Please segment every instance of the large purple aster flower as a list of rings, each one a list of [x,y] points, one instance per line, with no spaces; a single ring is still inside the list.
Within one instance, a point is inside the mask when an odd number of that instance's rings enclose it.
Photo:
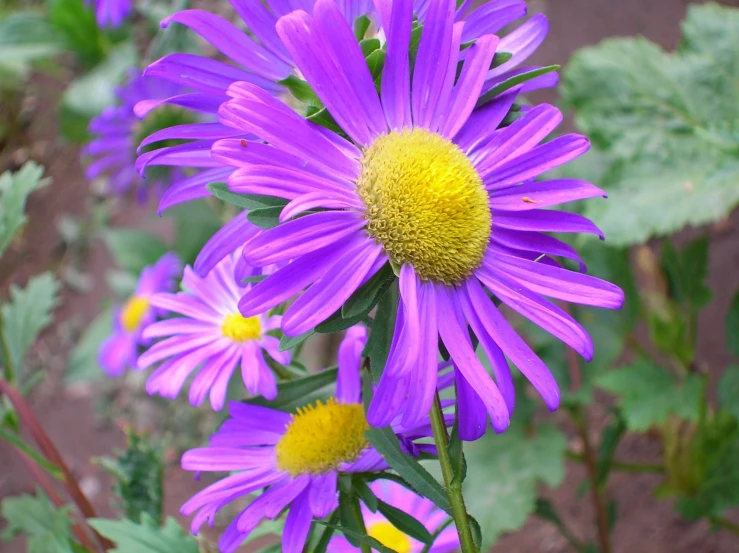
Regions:
[[[153,294],[172,290],[175,286],[182,269],[180,261],[174,253],[167,253],[153,265],[143,269],[134,293],[123,306],[114,312],[114,333],[102,343],[99,353],[99,363],[109,376],[118,376],[128,367],[135,367],[140,347],[150,342],[142,336],[144,329],[162,315],[162,311],[151,304],[151,298]]]
[[[407,513],[423,524],[430,533],[434,534],[449,518],[447,514],[435,506],[431,501],[420,496],[396,482],[380,480],[369,485],[373,492],[379,499]],[[399,553],[420,553],[425,550],[425,544],[408,536],[394,526],[379,512],[372,512],[362,504],[362,515],[368,535],[376,539],[385,546]],[[448,553],[460,549],[459,538],[453,523],[442,530],[429,550],[429,553]],[[361,550],[350,544],[346,538],[337,535],[332,538],[327,549],[328,553],[355,553]]]
[[[142,77],[138,70],[132,69],[129,74],[127,83],[116,90],[117,104],[106,108],[90,122],[89,131],[95,137],[82,151],[83,155],[92,159],[86,171],[87,178],[92,180],[106,173],[109,177],[107,184],[110,194],[122,195],[130,189],[134,189],[138,199],[143,202],[151,190],[158,195],[171,184],[180,180],[186,185],[192,178],[186,178],[180,169],[175,167],[170,171],[159,171],[142,180],[135,167],[138,143],[156,129],[169,127],[188,120],[192,117],[179,108],[168,106],[151,113],[143,121],[134,114],[134,106],[142,100],[149,98],[167,98],[184,89],[181,86],[155,77]],[[226,174],[222,169],[219,174]]]
[[[457,391],[482,431],[462,437],[472,440],[482,434],[488,416],[497,432],[506,429],[515,399],[505,355],[522,371],[552,410],[558,406],[561,394],[549,370],[499,313],[488,293],[555,335],[590,360],[594,349],[587,333],[570,315],[543,297],[614,309],[622,305],[623,291],[608,282],[560,267],[549,255],[580,260],[572,247],[542,232],[601,232],[580,215],[541,208],[605,194],[590,183],[568,178],[534,182],[535,177],[588,151],[589,141],[580,135],[567,135],[539,144],[562,121],[560,111],[547,104],[524,110],[512,124],[502,126],[520,89],[513,88],[476,110],[488,68],[500,42],[495,35],[481,36],[467,52],[458,79],[457,71],[462,33],[455,21],[454,0],[440,0],[429,5],[411,80],[408,48],[413,15],[411,0],[393,1],[380,95],[349,26],[332,0],[318,0],[312,16],[301,10],[279,19],[278,32],[300,70],[349,139],[345,139],[307,121],[265,91],[246,82],[230,86],[231,100],[220,108],[220,121],[256,135],[268,143],[242,147],[238,141],[222,140],[213,147],[213,157],[237,168],[228,181],[233,192],[278,196],[290,200],[282,213],[283,223],[254,237],[244,251],[248,263],[259,266],[291,260],[289,264],[256,285],[241,301],[241,315],[252,316],[303,292],[283,315],[284,333],[299,336],[332,315],[362,284],[388,262],[399,276],[401,300],[389,358],[368,414],[370,424],[383,426],[402,412],[404,424],[418,422],[429,412],[437,380],[437,348],[439,335],[461,375]],[[477,337],[492,366],[497,386],[476,356],[469,337],[468,324]]]
[[[147,381],[146,388],[149,393],[175,399],[190,374],[197,370],[197,374],[190,385],[189,400],[194,405],[200,405],[209,393],[212,408],[220,410],[225,402],[228,385],[235,370],[240,366],[243,383],[249,392],[273,399],[277,392],[275,378],[265,359],[265,352],[280,364],[290,363],[290,354],[279,350],[279,340],[266,332],[280,327],[281,316],[260,314],[247,318],[242,317],[238,310],[238,300],[252,285],[239,286],[234,278],[235,268],[241,256],[238,252],[219,262],[207,277],[201,278],[186,266],[181,283],[186,291],[175,294],[157,294],[150,299],[153,306],[181,315],[149,325],[143,335],[145,339],[166,338],[149,348],[138,360],[138,368],[146,368],[161,363]]]
[[[375,472],[389,468],[381,455],[369,445],[365,436],[368,427],[361,399],[360,363],[362,350],[366,339],[366,329],[355,327],[347,332],[340,361],[335,397],[306,406],[291,414],[269,408],[234,402],[229,404],[230,417],[212,437],[209,447],[191,450],[182,457],[182,466],[185,470],[216,472],[231,471],[235,473],[195,494],[181,509],[184,515],[196,513],[191,526],[194,533],[206,521],[213,525],[216,512],[229,503],[266,488],[262,494],[251,502],[229,526],[219,541],[219,550],[225,553],[233,552],[264,518],[273,519],[289,506],[282,542],[283,553],[301,553],[313,518],[324,518],[337,507],[337,480],[339,473]],[[404,427],[394,420],[392,426],[408,453],[419,453],[412,440],[430,436],[430,426],[427,421],[412,427]]]
[[[228,0],[247,28],[248,34],[220,16],[201,10],[186,10],[175,13],[162,22],[163,28],[175,22],[188,26],[224,55],[230,64],[187,53],[170,54],[153,63],[146,69],[145,74],[159,77],[188,88],[194,92],[143,101],[135,108],[139,117],[163,103],[189,108],[203,116],[214,115],[222,103],[228,99],[227,90],[230,85],[239,81],[252,83],[276,96],[288,96],[287,78],[299,76],[291,50],[282,43],[276,31],[277,19],[297,8],[312,13],[315,0],[288,1],[284,0]],[[141,156],[136,167],[141,171],[152,165],[173,165],[196,167],[214,167],[207,153],[215,140],[230,137],[247,140],[254,137],[214,123],[185,125],[163,130],[147,140],[182,139],[189,141],[174,148],[160,147]],[[454,14],[461,43],[468,43],[485,34],[494,33],[527,13],[524,0],[493,0],[471,11],[471,0],[465,0]],[[540,13],[501,40],[499,51],[511,54],[510,60],[485,72],[484,92],[515,74],[530,69],[519,67],[541,43],[549,29],[546,17]],[[207,195],[206,183],[227,178],[222,167],[204,171],[198,179],[171,187],[162,199],[160,210],[176,203]],[[351,0],[337,4],[343,19],[350,24],[364,14],[389,23],[391,1]],[[557,76],[552,72],[531,81],[525,86],[529,90],[556,85]],[[413,9],[424,22],[431,4],[428,0],[415,0]],[[459,51],[462,58],[467,54]]]
[[[127,17],[131,14],[133,6],[132,0],[85,0],[86,5],[93,5],[97,22],[100,27],[119,27]]]

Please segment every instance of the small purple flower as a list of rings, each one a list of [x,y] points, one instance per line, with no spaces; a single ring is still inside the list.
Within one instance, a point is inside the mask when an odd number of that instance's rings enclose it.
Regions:
[[[204,10],[193,9],[180,11],[162,21],[162,27],[177,23],[188,26],[221,53],[231,64],[188,53],[171,53],[154,62],[145,70],[145,74],[168,80],[194,92],[142,101],[136,107],[136,113],[142,117],[152,109],[164,103],[186,108],[198,114],[199,118],[214,116],[222,103],[228,100],[227,89],[235,82],[250,82],[278,98],[290,95],[284,79],[300,75],[290,48],[283,44],[276,29],[277,20],[297,8],[313,13],[315,0],[288,2],[281,0],[228,0],[247,28],[248,33],[219,16]],[[174,147],[159,147],[140,156],[136,164],[140,172],[153,165],[175,165],[208,169],[193,180],[172,186],[161,199],[160,211],[177,203],[208,195],[206,185],[211,181],[225,180],[233,169],[224,167],[211,159],[208,152],[216,139],[235,138],[245,147],[255,137],[236,128],[214,123],[195,123],[166,129],[147,139],[143,144],[162,139],[182,139],[190,142]],[[497,32],[528,13],[524,0],[492,0],[473,10],[471,0],[465,0],[452,15],[462,43],[472,42],[480,36]],[[544,14],[538,14],[502,39],[498,51],[511,54],[511,58],[497,67],[479,69],[484,76],[483,93],[516,74],[533,68],[520,66],[542,42],[548,31],[548,22]],[[353,0],[339,3],[337,7],[346,23],[353,24],[358,17],[365,15],[381,22],[387,34],[392,1]],[[558,75],[551,73],[534,79],[521,88],[522,92],[556,85]],[[425,21],[433,3],[426,0],[414,0],[412,8],[421,21]],[[463,59],[467,52],[461,51],[458,58]]]
[[[154,264],[143,269],[134,293],[122,307],[114,311],[114,333],[102,343],[99,353],[99,363],[109,376],[119,376],[128,367],[135,368],[140,346],[149,344],[142,334],[144,329],[162,315],[162,311],[151,304],[151,298],[155,293],[173,290],[182,269],[180,260],[174,253],[167,253]]]
[[[155,77],[142,77],[137,69],[132,69],[129,74],[127,83],[116,90],[117,104],[105,108],[102,113],[91,120],[88,131],[95,137],[83,150],[83,155],[92,159],[86,171],[87,178],[92,180],[103,174],[108,174],[109,178],[107,184],[109,193],[118,196],[125,194],[129,189],[134,189],[139,201],[145,201],[149,191],[154,190],[158,194],[173,182],[184,177],[181,171],[176,168],[167,173],[161,171],[145,181],[136,171],[136,147],[142,136],[146,136],[159,125],[168,126],[189,117],[181,109],[169,107],[149,115],[145,121],[140,120],[134,113],[134,105],[146,98],[166,98],[183,89],[180,86]]]
[[[300,71],[349,139],[305,120],[287,106],[251,83],[238,83],[229,87],[230,100],[219,108],[220,121],[260,137],[267,143],[243,147],[229,139],[214,144],[212,157],[236,168],[227,181],[232,192],[277,196],[288,200],[277,227],[259,233],[245,248],[246,261],[254,266],[291,262],[253,287],[238,304],[242,315],[249,317],[299,295],[285,312],[281,328],[289,336],[301,335],[334,314],[362,285],[389,262],[398,276],[401,299],[388,360],[367,415],[370,424],[383,427],[402,413],[404,425],[416,423],[428,414],[438,382],[437,352],[439,336],[454,362],[459,410],[467,409],[460,436],[467,440],[480,438],[489,419],[497,432],[507,429],[515,401],[513,382],[506,357],[523,372],[551,410],[560,405],[559,387],[548,369],[499,312],[489,294],[571,346],[586,359],[592,358],[593,344],[585,329],[550,299],[614,309],[622,306],[623,292],[611,283],[561,267],[552,257],[569,258],[583,265],[574,248],[544,232],[585,232],[603,236],[594,224],[580,215],[542,208],[606,194],[592,184],[574,179],[535,181],[538,176],[587,152],[588,139],[571,133],[540,144],[562,120],[562,114],[550,104],[523,109],[513,107],[517,96],[527,85],[518,85],[477,108],[493,57],[503,41],[488,33],[464,50],[453,0],[430,2],[412,74],[408,48],[413,18],[412,1],[393,0],[391,13],[384,18],[387,50],[379,93],[350,27],[333,0],[317,0],[312,15],[299,10],[281,18],[276,29]],[[494,380],[476,355],[467,328],[473,331],[493,370]],[[465,61],[458,74],[458,59],[463,53]]]
[[[123,22],[132,12],[133,4],[133,0],[85,0],[85,5],[89,5],[93,4],[97,22],[100,27],[110,27],[112,28],[119,27]]]
[[[184,470],[214,472],[230,471],[234,473],[199,492],[183,505],[181,512],[186,515],[195,514],[191,526],[194,534],[205,521],[212,525],[217,511],[232,501],[245,498],[260,490],[267,489],[249,504],[226,529],[219,542],[219,551],[232,553],[264,518],[273,519],[289,506],[282,541],[283,553],[300,553],[303,549],[313,518],[324,518],[337,507],[337,480],[339,473],[375,472],[389,468],[381,455],[369,445],[365,436],[368,427],[361,398],[360,361],[366,338],[366,328],[354,327],[348,331],[341,348],[335,397],[300,408],[293,415],[269,408],[234,402],[229,403],[230,417],[212,437],[208,447],[191,450],[183,455],[182,466]],[[413,445],[413,440],[429,437],[430,431],[428,421],[413,427],[405,427],[393,420],[392,427],[409,454],[429,447],[425,444]]]
[[[142,369],[161,363],[149,378],[146,385],[147,392],[174,399],[192,372],[197,371],[189,389],[189,400],[194,405],[201,405],[208,393],[213,409],[220,410],[225,402],[228,385],[235,370],[240,367],[244,385],[249,392],[273,399],[277,392],[275,378],[265,359],[265,352],[277,362],[283,364],[290,363],[290,354],[279,350],[279,339],[266,333],[279,328],[282,317],[259,314],[245,319],[238,311],[238,299],[251,288],[250,284],[240,286],[234,278],[235,267],[241,255],[237,252],[226,257],[204,278],[199,277],[190,267],[185,267],[182,285],[186,292],[157,294],[151,298],[151,305],[183,316],[167,319],[150,325],[143,334],[146,339],[165,338],[152,346],[138,359],[138,367]]]
[[[448,521],[449,517],[446,513],[439,509],[429,500],[395,482],[384,480],[379,480],[369,485],[373,492],[379,499],[407,513],[423,524],[430,533],[434,534],[442,524]],[[408,536],[391,524],[379,511],[374,513],[362,504],[362,515],[368,535],[376,539],[385,546],[399,553],[422,553],[426,545]],[[428,553],[449,553],[459,549],[460,545],[458,535],[454,525],[450,524],[437,536]],[[336,535],[330,541],[327,549],[328,553],[355,553],[361,550],[351,545],[345,537]]]

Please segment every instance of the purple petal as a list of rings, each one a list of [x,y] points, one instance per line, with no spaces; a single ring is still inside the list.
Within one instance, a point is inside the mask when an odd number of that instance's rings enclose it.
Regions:
[[[367,339],[367,329],[363,326],[358,325],[348,329],[339,347],[338,354],[338,373],[336,387],[336,396],[342,403],[359,403],[361,399],[361,378],[360,373],[361,369],[362,355]]]
[[[248,220],[245,213],[239,213],[208,240],[199,253],[193,267],[196,274],[202,278],[206,277],[215,266],[225,258],[233,253],[257,234],[260,230]]]
[[[382,103],[387,123],[391,129],[395,130],[405,127],[411,128],[412,124],[410,105],[410,79],[408,50],[410,45],[411,29],[413,18],[413,0],[397,0],[392,3],[392,12],[388,15],[390,19],[387,34],[387,53],[382,75],[381,88]]]
[[[309,499],[309,493],[306,489],[293,502],[286,520],[282,540],[282,549],[283,553],[302,553],[305,545],[312,521],[313,516],[311,511]]]
[[[538,47],[542,43],[548,32],[549,26],[547,18],[544,14],[536,14],[521,26],[504,37],[499,44],[499,51],[512,53],[513,55],[507,62],[493,69],[488,72],[487,78],[491,79],[514,68],[528,58]]]
[[[494,136],[501,132],[498,127],[509,111],[517,97],[518,89],[514,88],[500,95],[482,107],[473,111],[459,132],[454,137],[454,141],[474,162],[478,152],[486,152],[485,146]]]
[[[572,246],[553,237],[538,232],[512,231],[501,228],[496,228],[490,237],[492,241],[509,249],[527,252],[534,252],[539,255],[543,254],[551,256],[557,256],[562,257],[576,261],[580,266],[580,272],[586,272],[587,268],[585,264]]]
[[[465,25],[462,41],[467,42],[488,34],[495,34],[504,27],[517,19],[526,15],[527,11],[525,2],[522,0],[498,0],[484,3],[480,6],[464,17]]]
[[[207,188],[208,183],[226,180],[233,171],[231,167],[226,168],[218,168],[201,171],[190,177],[174,182],[165,192],[162,196],[158,208],[158,214],[160,215],[167,209],[177,204],[201,198],[211,196]]]
[[[598,196],[607,197],[606,192],[588,182],[575,179],[559,179],[555,180],[531,182],[496,191],[490,198],[490,204],[493,209],[499,209],[509,211],[526,211]]]
[[[602,231],[589,220],[579,214],[549,210],[539,210],[517,213],[493,210],[493,225],[513,230],[551,232],[584,233],[594,234],[604,239]]]
[[[459,423],[459,435],[462,440],[467,441],[473,441],[478,439],[484,435],[487,427],[487,412],[484,404],[477,393],[469,384],[459,370],[455,368],[454,372],[456,381],[457,412],[457,416]]]
[[[328,516],[338,505],[337,498],[337,472],[333,470],[328,472],[314,477],[310,485],[309,492],[309,497],[310,509],[314,517],[321,518]]]

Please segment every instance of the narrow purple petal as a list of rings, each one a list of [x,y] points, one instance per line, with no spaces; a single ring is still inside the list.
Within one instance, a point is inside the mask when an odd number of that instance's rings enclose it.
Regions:
[[[359,403],[361,399],[361,379],[360,375],[362,355],[367,339],[367,329],[363,326],[357,325],[347,330],[338,350],[338,373],[336,387],[336,396],[342,403]]]
[[[304,548],[313,518],[310,506],[309,495],[308,490],[304,490],[293,502],[285,522],[285,526],[282,538],[282,551],[285,553],[302,553]]]
[[[489,71],[487,78],[491,79],[514,68],[527,59],[538,47],[542,43],[548,32],[549,26],[547,17],[543,14],[536,14],[525,23],[504,37],[501,41],[499,47],[499,51],[509,52],[514,55],[505,63]]]
[[[454,373],[456,381],[456,402],[457,416],[459,423],[459,437],[465,441],[473,441],[478,439],[484,435],[487,427],[487,412],[484,404],[474,389],[472,388],[459,370],[455,368]]]
[[[248,220],[245,213],[239,213],[210,238],[207,243],[203,246],[196,259],[193,268],[196,274],[204,279],[216,265],[259,233],[259,229]]]
[[[499,211],[493,210],[493,226],[515,230],[549,232],[584,233],[594,234],[604,239],[602,231],[589,220],[581,215],[573,213],[550,210],[537,210],[517,213],[505,211]]]
[[[309,490],[309,497],[310,509],[314,517],[321,518],[328,516],[338,505],[337,498],[337,479],[338,475],[336,471],[332,470],[328,472],[317,476],[312,479]]]
[[[408,49],[410,44],[411,30],[413,19],[413,0],[397,0],[392,3],[391,13],[386,15],[390,17],[387,35],[387,54],[382,77],[381,88],[382,104],[388,126],[394,130],[406,127],[410,128],[412,124],[410,102],[410,73]]]

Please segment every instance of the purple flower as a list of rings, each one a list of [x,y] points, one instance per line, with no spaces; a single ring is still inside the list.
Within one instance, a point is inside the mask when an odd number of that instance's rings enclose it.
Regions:
[[[566,270],[549,256],[581,260],[572,247],[544,232],[584,232],[602,235],[590,221],[578,215],[541,208],[605,194],[590,183],[568,178],[535,182],[535,177],[588,151],[589,140],[573,133],[539,144],[561,122],[561,113],[549,104],[521,110],[515,122],[502,126],[522,86],[515,87],[476,110],[490,63],[501,42],[495,35],[484,35],[465,51],[464,64],[457,79],[457,64],[462,39],[452,0],[430,2],[411,80],[408,48],[413,14],[410,0],[392,2],[386,57],[379,95],[360,49],[341,13],[332,0],[317,0],[312,16],[301,10],[279,19],[278,33],[301,71],[349,140],[307,121],[262,89],[245,82],[230,86],[231,99],[218,110],[221,122],[254,134],[267,142],[243,148],[237,141],[223,140],[214,145],[212,157],[237,168],[227,181],[233,192],[277,196],[290,200],[281,214],[281,224],[252,238],[244,252],[248,263],[257,266],[292,261],[256,285],[238,304],[242,315],[249,317],[300,294],[285,312],[281,326],[288,336],[300,335],[330,317],[365,282],[388,262],[398,275],[401,299],[389,358],[368,413],[370,424],[383,427],[402,412],[404,425],[418,422],[429,412],[437,381],[437,348],[439,335],[455,364],[459,408],[468,410],[459,435],[468,440],[482,436],[488,416],[496,432],[506,429],[514,405],[514,388],[506,357],[523,372],[551,410],[559,406],[560,390],[548,369],[497,310],[489,292],[590,359],[594,350],[587,332],[563,310],[543,297],[606,308],[620,308],[624,295],[617,286],[582,273]],[[493,369],[495,383],[476,355],[467,330],[470,325]]]
[[[208,393],[213,409],[220,410],[225,402],[228,385],[235,370],[240,366],[243,383],[249,392],[273,399],[277,393],[275,378],[265,359],[265,352],[277,362],[283,364],[290,363],[290,354],[279,350],[279,340],[266,332],[279,328],[281,317],[260,314],[245,318],[238,311],[238,300],[252,285],[239,286],[234,278],[235,265],[241,256],[239,252],[225,258],[203,279],[186,266],[182,280],[183,292],[157,294],[151,298],[151,305],[183,316],[167,319],[150,325],[143,334],[146,339],[165,338],[152,346],[138,359],[138,367],[143,369],[161,363],[149,378],[146,385],[147,392],[174,399],[178,394],[193,370],[198,372],[190,384],[189,399],[193,405],[201,405]]]
[[[188,26],[218,50],[231,64],[188,53],[175,53],[165,56],[147,67],[145,74],[168,80],[194,92],[142,101],[136,107],[137,114],[142,117],[152,109],[164,103],[186,108],[206,117],[215,115],[220,105],[228,100],[227,91],[230,85],[239,81],[252,83],[273,95],[283,97],[290,94],[283,80],[298,74],[291,49],[282,43],[276,29],[278,19],[299,7],[311,14],[316,0],[293,2],[282,0],[229,0],[250,33],[245,32],[216,14],[196,9],[180,11],[162,21],[162,27],[177,23]],[[153,165],[173,165],[208,168],[195,179],[171,187],[165,194],[160,205],[160,211],[176,203],[208,195],[206,185],[211,181],[225,180],[229,173],[211,159],[208,152],[216,139],[234,138],[248,142],[255,137],[240,130],[214,123],[197,123],[163,130],[143,143],[166,139],[182,139],[190,142],[174,147],[160,147],[141,156],[136,163],[140,172]],[[468,0],[460,5],[454,15],[462,43],[470,42],[482,35],[497,32],[527,13],[524,0],[493,0],[471,11],[472,2]],[[487,91],[511,76],[532,68],[519,66],[541,43],[549,29],[545,15],[538,14],[501,40],[499,51],[513,55],[507,62],[486,72],[483,90]],[[363,14],[389,23],[385,27],[389,29],[390,1],[355,0],[338,4],[343,20],[351,24]],[[556,74],[550,73],[528,82],[523,90],[554,86],[558,80]],[[422,21],[426,19],[431,3],[427,0],[415,0],[413,8]],[[461,51],[458,56],[463,59],[467,52]]]
[[[136,146],[143,136],[147,136],[158,127],[171,125],[188,119],[188,115],[180,109],[169,106],[150,114],[143,122],[134,114],[134,105],[145,98],[166,98],[182,89],[180,86],[155,77],[142,77],[137,69],[132,69],[129,73],[128,82],[116,90],[117,105],[106,107],[101,114],[92,119],[89,126],[89,132],[96,137],[83,150],[83,155],[90,157],[92,161],[87,168],[86,173],[87,178],[92,180],[103,174],[109,174],[108,187],[109,193],[120,196],[133,188],[139,201],[145,201],[149,191],[154,190],[158,194],[172,182],[181,179],[187,180],[179,169],[175,168],[170,172],[160,171],[144,181],[135,169],[136,155]]]
[[[100,27],[119,27],[130,14],[133,7],[132,0],[85,0],[85,4],[89,6],[93,4],[97,22]]]
[[[369,486],[379,499],[407,513],[423,524],[430,533],[434,534],[449,518],[447,514],[438,508],[429,500],[395,482],[380,479]],[[368,535],[376,539],[385,546],[399,553],[421,553],[426,545],[408,536],[394,526],[379,512],[374,513],[362,504],[362,515]],[[459,539],[455,528],[452,523],[437,536],[428,553],[448,553],[460,549]],[[353,546],[342,535],[332,537],[327,549],[328,553],[355,553],[360,549]]]
[[[186,515],[195,514],[191,526],[194,534],[206,520],[212,526],[217,511],[229,503],[266,488],[264,492],[251,502],[226,529],[219,542],[219,550],[225,553],[233,552],[264,518],[273,519],[289,506],[282,541],[283,553],[301,553],[313,518],[324,518],[337,507],[337,480],[339,473],[375,472],[389,468],[380,454],[369,445],[365,436],[368,427],[361,399],[360,361],[366,337],[366,329],[355,327],[348,331],[341,348],[335,397],[300,408],[293,415],[270,408],[235,402],[229,404],[230,417],[211,438],[209,447],[191,450],[183,454],[182,467],[186,470],[216,472],[230,471],[234,473],[201,491],[184,504],[180,512]],[[409,453],[416,453],[411,440],[429,436],[430,428],[428,421],[414,427],[405,427],[394,421],[392,426]]]
[[[143,330],[164,313],[150,303],[153,294],[174,289],[182,268],[180,261],[174,253],[167,253],[154,264],[143,269],[134,293],[122,307],[114,311],[114,333],[102,343],[99,353],[99,363],[109,376],[118,376],[128,367],[135,367],[140,346],[148,345],[148,341],[142,336]]]

